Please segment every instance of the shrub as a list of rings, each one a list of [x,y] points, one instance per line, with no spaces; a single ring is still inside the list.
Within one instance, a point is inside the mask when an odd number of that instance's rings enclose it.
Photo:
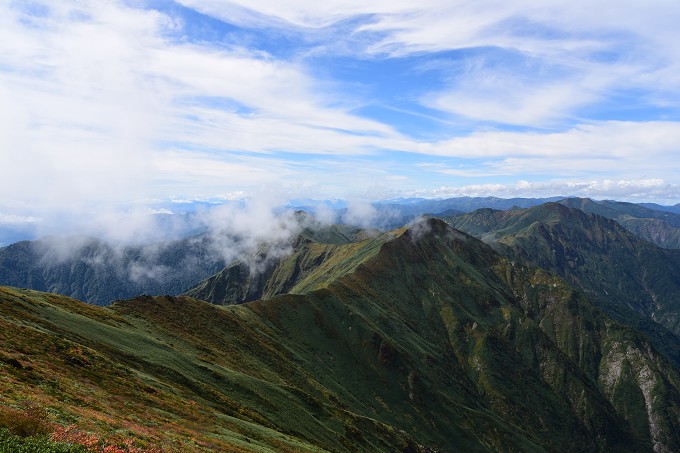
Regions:
[[[46,435],[51,431],[51,424],[48,419],[48,412],[42,407],[35,403],[30,402],[25,405],[24,410],[19,410],[4,406],[0,406],[0,428],[5,428],[11,433],[20,437],[24,437]]]
[[[86,432],[81,430],[75,425],[64,427],[59,427],[50,435],[51,441],[74,445],[82,446],[87,452],[100,453],[159,453],[163,450],[153,448],[151,449],[136,447],[133,439],[126,439],[121,441],[119,445],[113,444],[95,434]]]
[[[86,453],[84,447],[77,445],[70,445],[51,442],[47,437],[31,437],[23,438],[12,434],[6,429],[0,427],[0,453]]]

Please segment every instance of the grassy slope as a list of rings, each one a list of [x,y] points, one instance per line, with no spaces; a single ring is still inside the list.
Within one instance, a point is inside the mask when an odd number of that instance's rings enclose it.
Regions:
[[[278,449],[292,451],[313,449],[310,445],[251,421],[239,413],[240,403],[216,398],[213,392],[214,377],[201,358],[206,353],[196,348],[201,346],[150,325],[144,320],[133,317],[122,317],[116,311],[90,306],[62,296],[4,287],[1,292],[2,327],[0,331],[3,347],[0,363],[3,369],[0,387],[4,404],[14,404],[29,398],[51,409],[56,419],[63,423],[77,422],[83,429],[135,437],[147,442],[171,448],[176,445],[184,449],[236,448],[250,451]],[[204,303],[194,303],[194,316],[204,316],[209,320],[212,313],[203,312]],[[218,402],[225,406],[216,409]]]
[[[641,335],[606,318],[561,281],[540,271],[512,264],[475,239],[456,232],[433,220],[410,230],[398,230],[364,255],[351,253],[325,270],[326,283],[302,295],[288,295],[237,306],[217,307],[188,298],[144,297],[114,304],[110,309],[92,307],[49,294],[5,288],[0,292],[3,355],[0,361],[2,404],[13,404],[29,395],[48,407],[60,421],[77,421],[92,430],[121,432],[170,447],[304,451],[325,450],[387,451],[417,449],[416,443],[449,451],[650,450],[654,444],[676,449],[680,443],[672,422],[678,417],[677,373]]]
[[[352,271],[364,260],[376,254],[382,244],[391,237],[393,233],[385,233],[354,243],[362,236],[353,235],[331,236],[327,234],[307,234],[303,233],[290,254],[266,262],[257,270],[246,260],[233,263],[186,292],[185,295],[220,305],[234,304],[261,299],[267,299],[277,295],[289,293],[302,293],[320,287],[344,274]],[[338,226],[333,226],[322,231],[327,231]]]

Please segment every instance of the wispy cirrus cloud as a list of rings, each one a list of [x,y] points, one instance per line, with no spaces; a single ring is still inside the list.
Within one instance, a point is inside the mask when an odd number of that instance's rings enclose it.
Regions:
[[[365,2],[345,1],[284,3],[271,1],[257,2],[211,0],[207,1],[183,0],[183,4],[226,21],[235,21],[245,26],[293,29],[299,32],[335,27],[350,27],[345,39],[364,44],[351,47],[358,58],[407,58],[414,55],[433,54],[434,59],[450,60],[446,52],[467,51],[455,57],[456,67],[452,70],[441,70],[441,77],[446,81],[441,87],[434,87],[421,99],[424,106],[479,121],[536,126],[554,126],[562,120],[589,115],[583,109],[632,89],[645,91],[636,95],[651,105],[678,105],[677,57],[679,50],[677,24],[680,12],[665,0],[642,4],[635,1],[614,2],[606,0],[585,3],[561,1],[538,4],[532,1],[506,2],[488,0],[483,2],[430,0],[416,4],[412,2]],[[357,41],[357,35],[366,35],[363,40]]]
[[[521,177],[527,175],[549,177],[556,174],[566,177],[605,177],[614,174],[628,178],[656,176],[673,181],[680,168],[680,164],[675,157],[680,135],[680,122],[628,122],[610,121],[579,126],[559,132],[486,131],[433,144],[422,145],[421,153],[431,155],[437,155],[461,159],[463,170],[441,166],[432,170],[462,176],[483,173],[488,176],[499,175]]]
[[[640,150],[646,150],[645,157],[670,157],[676,148],[676,144],[680,138],[680,123],[659,121],[655,122],[607,121],[584,124],[558,132],[516,131],[479,131],[466,136],[423,145],[420,151],[426,154],[433,154],[475,158],[511,156],[581,157],[604,156],[619,158],[625,160],[640,156]]]

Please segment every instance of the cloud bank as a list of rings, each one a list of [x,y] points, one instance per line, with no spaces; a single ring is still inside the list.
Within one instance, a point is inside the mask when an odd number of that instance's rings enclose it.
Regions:
[[[538,197],[545,198],[559,196],[571,196],[586,197],[596,199],[611,199],[624,201],[639,202],[650,199],[659,200],[670,204],[676,199],[680,186],[660,179],[638,179],[636,180],[593,180],[589,181],[575,180],[568,180],[540,182],[519,181],[513,184],[476,184],[454,187],[447,187],[443,186],[429,191],[416,191],[409,193],[410,196],[432,198],[474,197],[487,196],[495,196],[501,198],[528,197]]]

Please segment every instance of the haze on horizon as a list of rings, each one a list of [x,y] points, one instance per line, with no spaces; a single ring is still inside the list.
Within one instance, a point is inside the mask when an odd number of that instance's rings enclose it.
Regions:
[[[0,151],[0,224],[34,223],[45,212],[62,210],[85,213],[123,205],[149,207],[162,200],[226,200],[261,195],[273,204],[300,197],[379,199],[399,197],[512,196],[540,197],[573,195],[670,204],[680,202],[680,10],[673,1],[514,1],[355,1],[134,0],[90,2],[75,0],[54,1],[6,1],[0,4]]]

